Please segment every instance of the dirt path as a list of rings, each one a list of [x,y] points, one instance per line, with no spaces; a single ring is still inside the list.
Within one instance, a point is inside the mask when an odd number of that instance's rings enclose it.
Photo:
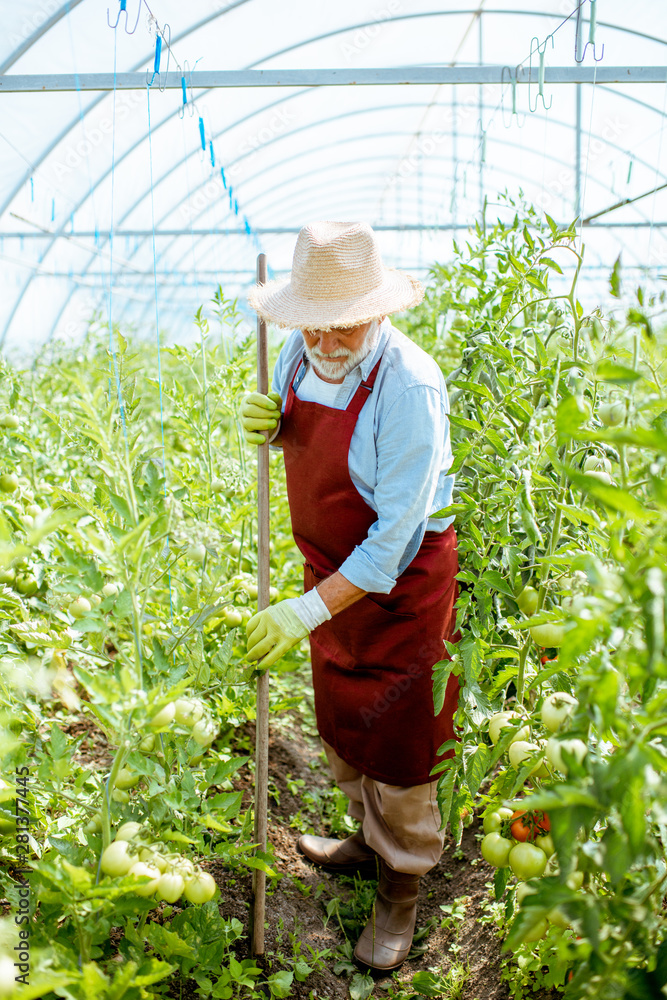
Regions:
[[[269,836],[281,873],[298,882],[282,877],[267,900],[268,929],[266,943],[267,951],[292,951],[287,939],[290,931],[300,941],[306,958],[309,946],[320,952],[326,949],[336,950],[346,939],[335,916],[324,926],[327,902],[339,898],[344,926],[355,923],[350,911],[356,893],[350,882],[314,870],[296,849],[299,832],[289,821],[305,809],[303,795],[308,789],[324,791],[331,786],[318,743],[294,729],[282,734],[273,732],[270,745],[270,786],[277,793],[270,805]],[[445,974],[455,962],[469,965],[469,974],[460,995],[461,1000],[504,1000],[509,994],[500,979],[500,939],[482,904],[489,901],[487,884],[492,874],[482,859],[475,835],[476,824],[465,831],[460,851],[449,840],[439,864],[421,881],[417,928],[432,922],[425,953],[405,963],[397,978],[408,984],[416,971],[424,970]],[[332,969],[341,956],[335,955],[325,960],[325,968],[302,983],[294,983],[290,997],[299,1000],[314,998],[349,998],[349,977],[335,974]],[[236,916],[247,926],[250,880],[235,878],[232,888],[229,873],[215,871],[222,893],[221,913],[226,917]],[[329,830],[314,824],[314,833],[329,835]],[[366,893],[372,899],[372,884],[367,884]],[[303,785],[295,795],[295,783],[302,781]],[[384,995],[378,987],[374,995]]]

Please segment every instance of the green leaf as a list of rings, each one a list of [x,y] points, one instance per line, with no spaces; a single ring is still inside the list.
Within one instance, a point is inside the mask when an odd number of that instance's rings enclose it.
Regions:
[[[564,274],[563,273],[561,266],[554,260],[548,257],[541,256],[539,262],[541,265],[545,265],[551,268],[560,274]]]
[[[434,715],[438,716],[442,710],[444,702],[447,685],[452,669],[452,660],[442,660],[434,665],[432,674],[433,682]]]
[[[294,976],[292,971],[286,970],[282,970],[271,975],[267,981],[272,997],[281,998],[285,998],[289,997]]]
[[[60,729],[56,723],[53,723],[50,733],[49,745],[51,755],[54,760],[58,760],[65,756],[68,749],[68,738]]]
[[[621,293],[621,255],[619,254],[613,266],[610,276],[609,285],[610,283],[610,292],[612,296],[619,298]]]
[[[414,975],[410,984],[411,988],[421,996],[432,998],[439,998],[443,997],[443,983],[442,979],[431,972],[425,971],[420,971]]]
[[[116,513],[128,524],[133,524],[134,520],[128,504],[125,499],[109,491],[108,494],[109,500]]]
[[[499,901],[504,895],[511,872],[510,868],[506,866],[495,870],[494,877],[494,894],[496,901]]]
[[[454,792],[454,786],[458,769],[453,763],[449,770],[443,773],[438,781],[437,790],[437,802],[441,817],[440,830],[445,829],[449,820]]]
[[[372,995],[375,986],[375,982],[369,974],[365,974],[355,973],[352,978],[349,989],[349,995],[352,1000],[365,1000]]]
[[[467,787],[474,800],[482,781],[486,775],[490,753],[489,748],[484,742],[477,745],[473,754],[464,760],[464,771]]]
[[[598,380],[612,383],[618,385],[629,385],[643,378],[639,372],[618,363],[607,360],[603,360],[597,365],[595,373]]]

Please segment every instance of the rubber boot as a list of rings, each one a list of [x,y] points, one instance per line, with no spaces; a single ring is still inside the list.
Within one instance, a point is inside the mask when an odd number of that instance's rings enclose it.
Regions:
[[[400,967],[410,953],[415,926],[419,880],[419,876],[396,872],[381,859],[381,871],[376,900],[371,918],[361,934],[354,952],[355,959],[362,966],[377,972],[388,973]]]
[[[379,873],[378,859],[376,853],[366,844],[362,830],[358,831],[343,841],[309,835],[300,836],[297,847],[309,860],[327,871],[337,874],[344,874],[352,877],[356,872],[365,878],[377,878]]]

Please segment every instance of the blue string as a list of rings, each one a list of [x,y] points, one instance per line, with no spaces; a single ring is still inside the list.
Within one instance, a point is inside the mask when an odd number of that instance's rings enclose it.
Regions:
[[[51,222],[55,221],[55,200],[56,199],[52,198],[51,215]]]
[[[227,187],[226,177],[225,176],[224,169],[221,165],[220,170],[223,186],[225,190]]]
[[[212,167],[215,168],[215,156],[214,152],[213,143],[210,139],[209,144],[209,145],[211,164]]]
[[[206,148],[205,131],[204,122],[202,117],[199,117],[199,129],[201,145],[203,151],[205,152]]]
[[[164,426],[163,392],[161,366],[161,353],[159,323],[157,268],[155,233],[154,193],[152,159],[152,139],[150,105],[150,87],[147,88],[148,132],[151,205],[152,233],[152,244],[154,279],[156,335],[158,358],[158,374],[162,452],[162,461],[164,484],[164,491],[165,501],[167,498],[167,480]],[[168,574],[170,610],[171,625],[173,630],[173,599],[171,581],[171,573],[169,569]],[[169,556],[169,538],[167,534],[166,549],[166,555],[167,561]]]
[[[34,182],[33,177],[30,177],[31,198],[31,202],[34,202]]]

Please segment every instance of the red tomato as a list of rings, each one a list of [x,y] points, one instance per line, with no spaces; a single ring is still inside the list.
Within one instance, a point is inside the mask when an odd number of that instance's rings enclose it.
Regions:
[[[541,655],[540,661],[542,665],[548,662],[552,662],[558,659],[557,655],[551,656],[547,654]]]
[[[548,815],[538,810],[534,812],[517,811],[512,814],[511,834],[514,839],[520,842],[533,841],[538,837],[550,831],[550,823]]]

